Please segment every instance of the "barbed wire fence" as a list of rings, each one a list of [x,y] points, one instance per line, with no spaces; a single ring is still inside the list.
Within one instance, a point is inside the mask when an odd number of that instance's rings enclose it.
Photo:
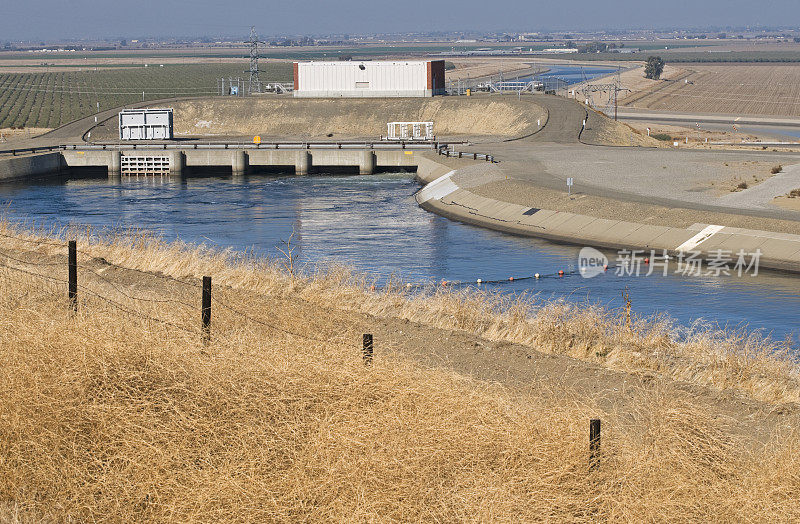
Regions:
[[[149,272],[112,263],[104,259],[100,263],[119,270],[128,271],[163,281],[173,283],[182,288],[183,292],[172,291],[170,296],[146,296],[126,289],[83,261],[78,263],[77,243],[71,240],[66,243],[40,239],[32,240],[0,233],[1,237],[41,246],[67,247],[67,261],[45,261],[25,260],[22,255],[0,249],[0,268],[5,270],[5,278],[22,285],[31,284],[22,279],[14,278],[11,274],[26,275],[50,286],[51,291],[62,292],[66,287],[68,307],[76,312],[81,308],[91,307],[90,302],[95,301],[133,317],[179,331],[185,334],[198,337],[205,347],[213,340],[231,341],[212,330],[212,308],[217,313],[223,311],[244,325],[253,324],[281,334],[308,341],[353,349],[353,345],[342,337],[323,337],[282,326],[247,313],[224,297],[225,286],[219,286],[212,295],[211,277],[207,276],[198,282],[190,282],[167,275]],[[165,305],[176,306],[171,313],[182,320],[166,319],[154,311],[148,311],[146,306],[156,307]],[[200,303],[191,303],[186,293],[192,293],[200,298]],[[110,292],[106,292],[91,284],[92,279],[106,287]],[[66,268],[67,278],[58,275],[57,267]],[[370,349],[370,358],[364,357],[366,363],[372,359]],[[197,322],[191,318],[199,313]]]
[[[191,318],[198,313],[198,305],[182,297],[145,297],[124,289],[120,285],[85,263],[78,263],[77,241],[71,240],[67,242],[67,279],[55,275],[54,268],[66,266],[63,261],[41,261],[25,260],[19,255],[0,249],[0,268],[3,278],[21,285],[32,283],[11,275],[26,275],[50,286],[49,290],[54,293],[62,293],[67,288],[67,307],[75,314],[82,309],[93,307],[92,299],[129,316],[177,331],[187,336],[196,337],[202,344],[201,355],[207,355],[210,343],[215,340],[231,343],[231,339],[212,330],[212,311],[221,309],[234,316],[234,320],[255,324],[281,334],[308,342],[315,342],[339,347],[355,353],[357,342],[343,337],[321,337],[291,329],[253,316],[232,305],[229,301],[218,297],[219,293],[212,293],[212,277],[204,276],[201,282],[190,282],[167,275],[153,273],[108,262],[103,259],[105,265],[177,284],[186,292],[200,295],[199,324]],[[601,463],[601,448],[600,419],[591,419],[589,430],[589,473],[599,470]],[[166,319],[154,313],[141,310],[143,304],[162,306],[168,304],[183,308],[180,312],[185,319],[182,323]],[[375,341],[372,333],[362,333],[360,355],[365,367],[371,367],[375,356]],[[84,277],[95,278],[112,289],[117,294],[133,304],[125,304],[78,280],[81,270]],[[42,239],[33,240],[0,233],[1,237],[32,244],[63,248],[65,243]],[[397,350],[389,345],[383,345],[386,351]]]

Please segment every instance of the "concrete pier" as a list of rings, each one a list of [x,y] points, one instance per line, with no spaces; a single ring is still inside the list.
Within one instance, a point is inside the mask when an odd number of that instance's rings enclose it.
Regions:
[[[249,167],[249,155],[243,150],[237,150],[232,153],[231,165],[233,174],[239,176],[247,174]]]
[[[181,151],[169,151],[169,157],[170,175],[177,176],[182,176],[185,165],[185,154]]]
[[[371,150],[366,149],[361,152],[361,158],[359,164],[359,175],[370,175],[374,173],[376,166],[376,160],[375,156]]]
[[[312,164],[311,159],[309,152],[305,150],[301,150],[296,152],[295,167],[295,175],[307,175],[309,172]]]
[[[120,151],[112,151],[110,157],[110,161],[108,165],[108,172],[109,176],[121,176],[121,157],[122,155]]]

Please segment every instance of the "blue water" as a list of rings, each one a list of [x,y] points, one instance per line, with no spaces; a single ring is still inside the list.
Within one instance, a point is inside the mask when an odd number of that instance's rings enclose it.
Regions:
[[[556,78],[564,81],[567,85],[571,85],[585,81],[608,75],[615,72],[617,68],[584,66],[574,65],[557,65],[549,68],[548,72],[542,74],[536,75],[536,79],[544,82],[548,79]]]
[[[552,88],[556,82],[560,85],[554,87],[562,87],[579,83],[608,75],[617,71],[616,68],[593,66],[570,65],[566,64],[562,65],[553,65],[545,64],[544,66],[548,68],[547,72],[531,76],[532,75],[517,77],[509,76],[505,79],[512,79],[516,81],[528,82],[534,80],[543,82],[547,88]]]
[[[420,209],[412,198],[419,186],[408,173],[367,176],[252,177],[238,181],[221,175],[177,180],[144,178],[116,181],[70,177],[24,184],[0,184],[0,202],[10,218],[46,227],[76,223],[100,227],[137,227],[160,233],[168,238],[242,250],[251,248],[262,255],[279,256],[276,247],[291,236],[303,264],[336,261],[369,273],[381,283],[393,275],[407,282],[502,280],[541,273],[549,278],[490,284],[487,288],[512,293],[534,293],[542,297],[622,307],[621,293],[628,289],[635,313],[648,314],[663,311],[686,326],[701,317],[721,327],[759,329],[775,338],[796,337],[800,323],[800,277],[763,271],[756,277],[617,276],[613,270],[590,280],[568,273],[577,266],[578,247],[558,245],[541,240],[512,236],[451,221]],[[564,278],[548,277],[560,270],[568,272]]]

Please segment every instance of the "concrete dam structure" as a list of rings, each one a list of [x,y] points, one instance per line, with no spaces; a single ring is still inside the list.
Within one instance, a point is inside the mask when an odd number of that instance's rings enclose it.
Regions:
[[[187,168],[230,168],[233,175],[242,175],[254,168],[280,169],[300,175],[308,174],[313,170],[323,171],[329,168],[350,168],[362,175],[369,175],[380,169],[417,169],[421,152],[438,150],[439,143],[396,144],[392,143],[338,143],[298,144],[276,143],[253,145],[229,144],[153,144],[119,144],[56,146],[23,156],[17,156],[17,152],[0,159],[0,179],[20,178],[54,173],[66,168],[106,167],[110,176],[135,175],[182,175]]]

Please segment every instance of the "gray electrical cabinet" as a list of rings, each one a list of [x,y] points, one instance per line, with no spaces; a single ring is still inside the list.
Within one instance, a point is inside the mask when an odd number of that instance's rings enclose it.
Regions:
[[[147,108],[143,109],[136,109],[124,110],[119,113],[119,136],[120,140],[169,140],[173,138],[173,109],[169,108]]]

